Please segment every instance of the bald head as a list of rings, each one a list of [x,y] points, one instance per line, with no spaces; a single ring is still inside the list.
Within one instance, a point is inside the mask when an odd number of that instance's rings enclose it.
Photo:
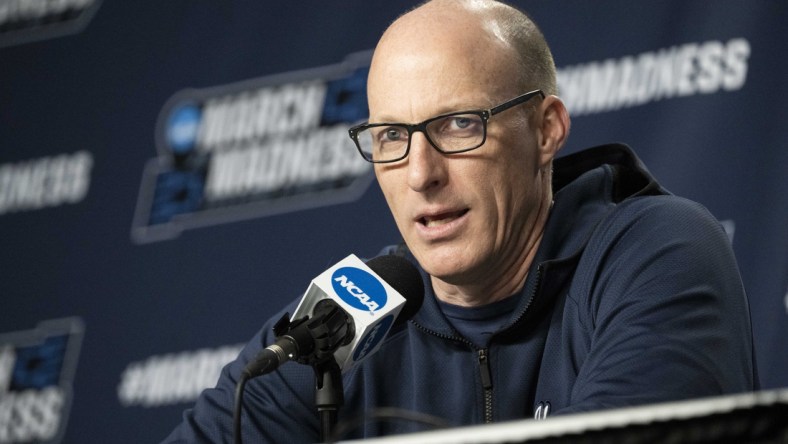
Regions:
[[[522,91],[540,89],[547,94],[557,94],[556,73],[552,55],[542,33],[529,17],[519,10],[508,5],[492,0],[432,0],[425,3],[400,17],[386,30],[379,43],[376,54],[392,42],[410,45],[409,49],[401,45],[399,50],[407,50],[413,55],[428,46],[441,46],[445,48],[460,45],[463,50],[460,56],[479,66],[485,62],[500,63],[498,71],[506,70],[506,80],[516,82],[517,90]]]

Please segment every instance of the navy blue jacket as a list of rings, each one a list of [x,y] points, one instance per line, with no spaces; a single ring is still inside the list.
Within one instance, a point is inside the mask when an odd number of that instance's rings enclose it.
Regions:
[[[396,407],[440,417],[457,426],[542,416],[749,391],[757,386],[748,306],[729,240],[716,220],[701,205],[670,194],[656,182],[626,145],[606,145],[557,159],[554,163],[554,202],[539,249],[509,323],[492,337],[487,347],[479,349],[454,331],[440,310],[425,273],[426,291],[423,307],[406,326],[391,334],[377,353],[344,375],[345,405],[340,412],[340,421],[380,407]],[[318,442],[319,422],[314,405],[314,376],[311,368],[290,362],[274,373],[254,379],[246,387],[244,402],[244,442]],[[232,442],[233,387],[242,368],[266,344],[274,343],[272,325],[285,311],[294,312],[295,302],[266,323],[237,359],[225,368],[215,389],[206,390],[166,442]],[[344,438],[356,438],[422,430],[421,425],[406,421],[380,422],[366,423]],[[403,248],[389,247],[384,253],[404,254],[413,259]]]

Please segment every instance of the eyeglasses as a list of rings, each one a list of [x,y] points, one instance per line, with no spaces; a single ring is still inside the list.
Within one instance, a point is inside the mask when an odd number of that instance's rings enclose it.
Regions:
[[[374,163],[389,163],[404,159],[408,155],[412,134],[421,131],[433,147],[440,152],[445,154],[466,152],[477,148],[484,144],[486,139],[487,121],[494,115],[527,101],[537,95],[544,97],[542,90],[534,90],[507,101],[488,110],[475,110],[455,112],[436,116],[414,125],[402,123],[365,123],[349,128],[350,138],[354,141],[358,150],[365,160]]]

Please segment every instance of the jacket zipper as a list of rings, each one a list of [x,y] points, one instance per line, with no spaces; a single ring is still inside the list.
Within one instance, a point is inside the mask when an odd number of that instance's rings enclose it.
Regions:
[[[492,376],[490,372],[490,362],[488,356],[488,352],[486,348],[479,349],[470,341],[460,336],[445,335],[431,330],[424,326],[413,321],[409,321],[417,328],[427,334],[443,339],[448,339],[454,341],[461,342],[468,345],[472,350],[476,350],[477,356],[479,360],[479,372],[481,373],[482,387],[484,390],[484,422],[488,423],[492,421]]]
[[[484,423],[493,423],[492,386],[492,380],[489,362],[488,349],[479,349],[471,342],[459,336],[446,335],[432,331],[421,325],[413,321],[411,321],[417,328],[426,333],[439,338],[451,340],[463,343],[467,345],[473,350],[477,352],[480,374],[484,395]]]
[[[461,342],[466,344],[472,349],[477,351],[480,375],[484,394],[484,423],[493,423],[493,407],[492,400],[493,392],[491,372],[489,360],[489,352],[487,348],[479,349],[472,343],[464,338],[457,336],[445,335],[431,330],[413,321],[411,321],[417,328],[430,335],[445,339]],[[543,271],[543,264],[538,264],[536,272],[537,272],[536,281],[529,299],[525,308],[520,315],[510,326],[517,324],[523,318],[527,312],[538,290]]]
[[[478,352],[479,366],[482,384],[484,391],[484,423],[493,423],[492,387],[492,381],[488,353],[488,349],[479,349]]]

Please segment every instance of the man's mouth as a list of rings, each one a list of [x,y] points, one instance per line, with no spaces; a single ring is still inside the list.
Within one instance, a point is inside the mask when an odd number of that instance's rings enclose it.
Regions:
[[[461,217],[467,213],[468,209],[465,209],[457,211],[449,212],[432,215],[426,215],[421,217],[418,221],[426,227],[435,227],[447,224]]]

